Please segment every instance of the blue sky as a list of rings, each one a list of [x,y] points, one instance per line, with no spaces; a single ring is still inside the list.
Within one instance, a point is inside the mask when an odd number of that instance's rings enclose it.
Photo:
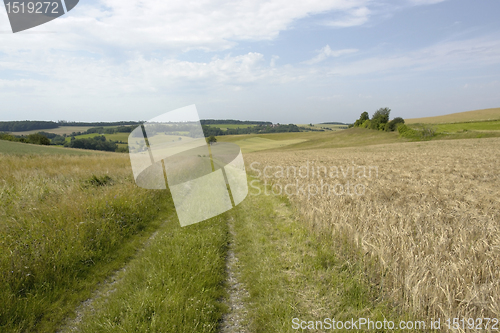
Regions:
[[[270,0],[138,1],[116,0],[89,1],[81,0],[79,5],[63,17],[24,32],[12,35],[5,10],[0,9],[0,120],[57,120],[90,121],[145,120],[180,107],[196,104],[201,118],[229,118],[245,120],[265,120],[283,123],[302,123],[336,121],[353,122],[364,111],[372,113],[382,106],[392,108],[392,117],[414,118],[500,106],[500,1],[424,0],[380,1],[362,0]]]

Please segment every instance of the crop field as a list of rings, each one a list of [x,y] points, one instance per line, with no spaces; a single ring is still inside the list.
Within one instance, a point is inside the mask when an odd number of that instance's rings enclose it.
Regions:
[[[500,166],[498,162],[500,138],[389,144],[351,148],[299,150],[260,152],[246,155],[247,167],[261,183],[273,184],[266,195],[287,195],[292,203],[301,213],[311,230],[320,235],[333,238],[342,247],[348,246],[359,250],[365,258],[371,258],[371,281],[380,288],[382,297],[395,306],[405,308],[419,318],[499,318],[500,282],[498,268],[500,264],[500,240],[498,236],[500,229]]]
[[[449,114],[441,116],[405,119],[405,124],[423,123],[430,124],[453,123],[472,122],[479,121],[500,120],[500,108],[492,108],[490,109],[486,109]]]
[[[247,153],[256,151],[263,150],[278,148],[306,141],[305,139],[300,139],[278,140],[274,140],[263,138],[255,137],[246,139],[240,140],[233,142],[238,145],[239,145],[243,153]]]

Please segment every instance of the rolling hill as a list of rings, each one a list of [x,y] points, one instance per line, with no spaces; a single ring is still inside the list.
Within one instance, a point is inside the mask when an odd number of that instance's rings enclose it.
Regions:
[[[409,124],[422,123],[430,124],[449,123],[455,123],[475,121],[479,121],[500,120],[500,108],[491,108],[489,109],[485,109],[470,111],[455,113],[439,116],[432,117],[414,118],[405,119],[405,123]]]

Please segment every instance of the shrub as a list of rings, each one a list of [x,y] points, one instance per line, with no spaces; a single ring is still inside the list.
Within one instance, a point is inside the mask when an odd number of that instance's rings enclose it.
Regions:
[[[399,124],[403,124],[405,123],[403,118],[399,117],[396,117],[385,125],[385,131],[395,131],[397,128]]]

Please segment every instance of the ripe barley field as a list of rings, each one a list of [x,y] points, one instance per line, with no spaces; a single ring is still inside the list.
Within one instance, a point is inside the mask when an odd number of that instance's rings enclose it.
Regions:
[[[500,166],[498,162],[500,155],[500,138],[403,143],[347,148],[256,152],[245,156],[246,163],[256,182],[271,184],[266,192],[259,192],[257,186],[250,186],[250,195],[287,195],[294,206],[298,208],[304,220],[315,233],[333,238],[339,249],[347,247],[364,255],[372,283],[380,289],[381,294],[390,304],[412,312],[418,318],[500,318]]]

